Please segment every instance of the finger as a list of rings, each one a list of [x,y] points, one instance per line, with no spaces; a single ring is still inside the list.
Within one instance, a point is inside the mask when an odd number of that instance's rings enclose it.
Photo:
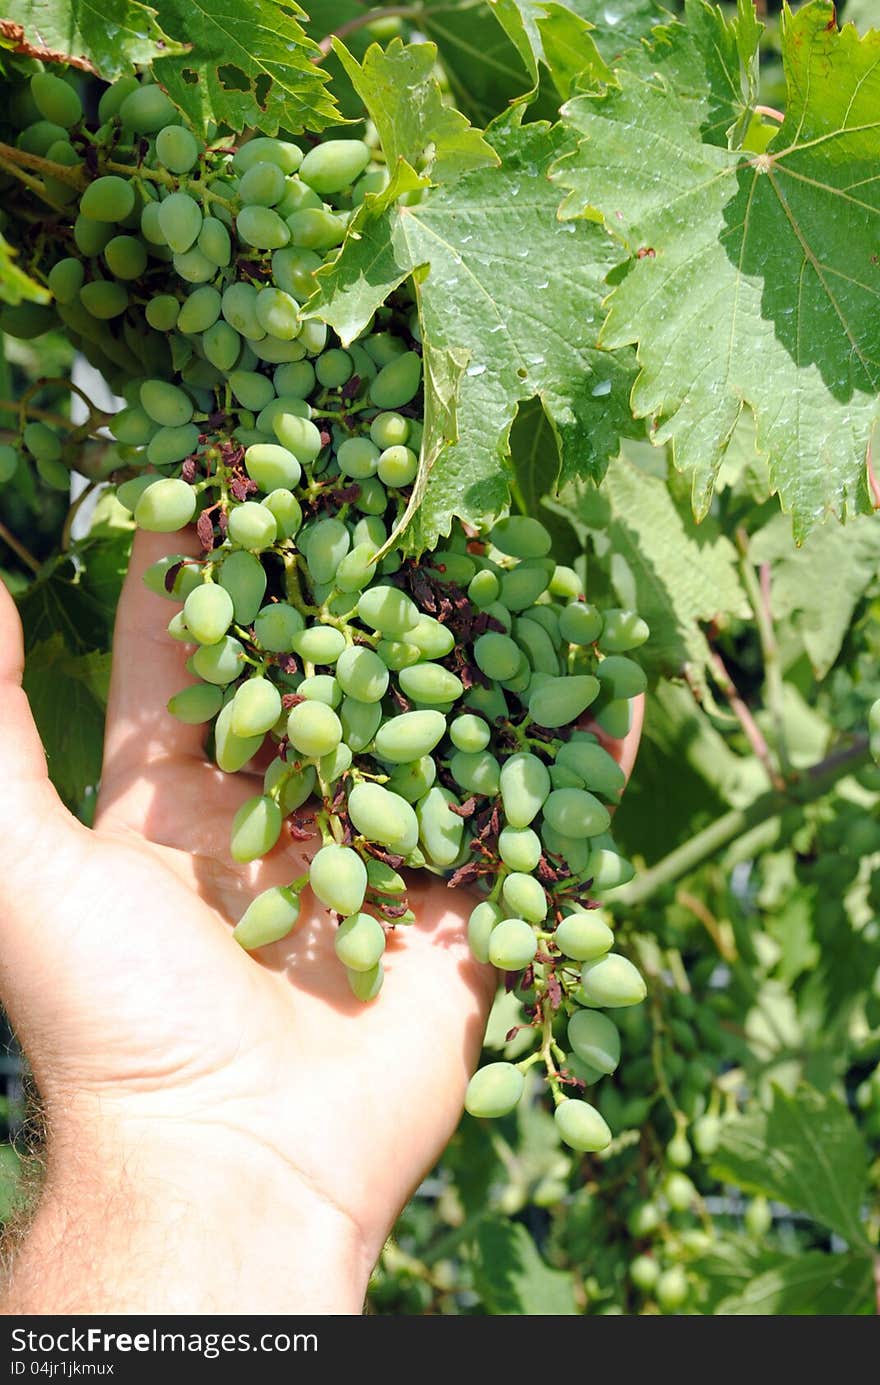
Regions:
[[[157,759],[200,756],[205,735],[205,727],[184,725],[167,712],[166,705],[171,696],[194,681],[184,667],[191,648],[169,637],[166,626],[176,607],[144,586],[143,575],[152,564],[171,554],[198,555],[199,543],[193,531],[188,530],[169,535],[138,532],[135,537],[130,565],[117,610],[113,647],[113,664],[106,727],[103,778],[104,787]]]

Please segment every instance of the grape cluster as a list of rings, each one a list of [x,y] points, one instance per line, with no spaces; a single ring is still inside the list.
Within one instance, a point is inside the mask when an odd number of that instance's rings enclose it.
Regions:
[[[316,841],[307,874],[257,896],[233,935],[250,951],[280,941],[296,927],[305,885],[336,918],[335,949],[355,996],[367,1003],[380,992],[387,934],[412,920],[402,868],[423,868],[481,892],[467,927],[473,955],[500,968],[519,989],[540,1042],[522,1063],[489,1063],[469,1084],[466,1107],[477,1116],[504,1116],[519,1100],[530,1063],[544,1061],[561,1137],[577,1151],[598,1150],[612,1139],[604,1117],[580,1093],[620,1061],[620,1034],[604,1010],[633,1005],[646,994],[642,976],[615,943],[595,896],[632,876],[608,832],[624,772],[582,720],[588,711],[599,733],[621,738],[647,678],[630,655],[649,635],[637,613],[589,605],[576,572],[553,562],[549,533],[537,519],[513,514],[479,530],[456,524],[443,548],[418,560],[404,556],[394,540],[420,468],[422,363],[417,311],[407,289],[394,294],[358,339],[344,346],[305,308],[322,265],[338,251],[354,208],[388,180],[379,155],[360,139],[332,139],[307,148],[284,139],[200,142],[160,87],[124,77],[104,92],[92,132],[72,84],[51,73],[37,73],[12,108],[37,113],[17,138],[57,215],[47,223],[42,268],[55,301],[52,309],[12,310],[11,330],[33,331],[33,314],[54,316],[127,403],[110,424],[125,466],[116,494],[141,528],[170,534],[194,522],[202,554],[164,559],[145,575],[151,589],[181,603],[168,634],[194,648],[186,665],[195,680],[170,700],[169,710],[186,723],[207,726],[218,767],[234,774],[271,743],[262,792],[241,806],[231,826],[231,855],[244,864],[269,853],[283,837]],[[43,423],[30,423],[21,442],[44,472],[66,471],[59,437]],[[565,1017],[572,1067],[560,1042]]]

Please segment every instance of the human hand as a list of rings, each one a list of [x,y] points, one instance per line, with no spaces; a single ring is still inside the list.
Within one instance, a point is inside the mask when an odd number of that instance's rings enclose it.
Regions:
[[[353,998],[333,951],[333,930],[326,912],[307,891],[299,925],[290,937],[250,957],[231,939],[230,928],[257,892],[301,875],[317,842],[281,844],[263,861],[240,867],[228,855],[229,826],[235,810],[255,791],[252,774],[225,775],[203,757],[201,728],[179,725],[164,711],[167,698],[185,684],[184,649],[166,636],[169,606],[142,586],[141,573],[165,548],[163,537],[139,534],[118,614],[102,783],[95,831],[87,831],[66,812],[48,782],[43,754],[21,685],[21,637],[13,604],[0,589],[0,777],[0,914],[3,920],[0,992],[29,1057],[46,1109],[51,1137],[46,1207],[21,1258],[17,1292],[44,1311],[359,1311],[370,1270],[400,1206],[444,1148],[459,1118],[467,1079],[477,1060],[496,976],[470,958],[464,924],[474,900],[424,873],[414,878],[409,897],[418,921],[389,938],[382,996],[366,1008]],[[122,1193],[132,1202],[142,1266],[103,1285],[68,1273],[60,1307],[28,1281],[28,1261],[52,1235],[63,1206],[76,1194],[110,1236]],[[629,773],[639,741],[641,705],[629,737],[611,747]],[[167,1242],[168,1208],[178,1209],[174,1246]],[[131,1261],[124,1237],[116,1256]]]

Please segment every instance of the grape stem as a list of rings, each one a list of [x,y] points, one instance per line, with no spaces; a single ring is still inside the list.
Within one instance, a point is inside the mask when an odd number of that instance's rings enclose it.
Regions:
[[[0,523],[0,539],[18,556],[21,561],[35,573],[39,573],[42,565],[16,537],[1,520]]]
[[[418,21],[424,17],[424,11],[420,6],[406,5],[398,5],[365,10],[363,13],[342,24],[332,33],[324,37],[319,44],[321,55],[313,60],[317,66],[332,50],[332,41],[334,37],[342,39],[373,22],[395,17],[408,18]]]
[[[712,650],[710,660],[716,682],[726,698],[744,733],[756,757],[763,766],[772,786],[778,790],[784,790],[785,781],[774,764],[772,754],[764,736],[754,719],[750,710],[741,697],[719,653]]]
[[[30,169],[64,183],[82,192],[87,185],[87,181],[79,167],[64,165],[6,144],[0,141],[0,157],[8,171],[39,193],[40,197],[46,197],[45,185],[38,180],[30,178],[23,170]],[[130,167],[126,166],[126,171],[130,175],[131,171]]]
[[[70,424],[70,420],[64,416],[29,404],[27,408],[27,414],[32,418],[40,420],[57,427],[68,428]],[[0,399],[0,411],[19,414],[21,401],[16,401]]]
[[[70,506],[64,521],[60,541],[61,550],[66,553],[70,547],[72,535],[72,527],[77,514],[84,503],[95,491],[100,482],[92,480],[80,493]]]
[[[622,886],[606,899],[606,907],[611,909],[626,908],[646,903],[659,891],[694,870],[743,835],[792,806],[807,804],[821,798],[831,791],[840,779],[856,771],[870,759],[867,734],[861,734],[817,763],[798,773],[788,782],[785,789],[765,792],[746,806],[726,813],[627,885]]]

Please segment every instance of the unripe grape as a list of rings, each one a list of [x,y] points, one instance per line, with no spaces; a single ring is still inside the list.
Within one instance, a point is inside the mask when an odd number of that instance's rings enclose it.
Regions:
[[[528,827],[542,807],[551,789],[549,773],[543,762],[535,755],[526,752],[513,755],[502,766],[500,780],[501,797],[508,825],[518,828]]]
[[[266,677],[258,676],[250,679],[238,689],[232,702],[231,727],[236,735],[243,737],[268,733],[282,714],[282,700],[277,688]]]
[[[128,305],[128,292],[121,283],[105,280],[95,280],[84,284],[80,292],[80,300],[90,315],[104,322],[120,315]]]
[[[683,1212],[688,1210],[696,1198],[696,1188],[688,1176],[680,1172],[672,1172],[663,1181],[663,1191],[671,1208],[675,1211]]]
[[[458,751],[450,760],[449,769],[457,785],[467,792],[493,797],[497,794],[500,782],[500,767],[496,758],[488,751],[470,753]]]
[[[144,491],[137,503],[134,512],[135,521],[140,528],[155,532],[170,533],[182,528],[190,522],[195,514],[197,499],[195,491],[183,481],[176,478],[163,478],[157,480]]]
[[[272,426],[278,441],[292,452],[303,465],[309,465],[316,459],[322,447],[320,431],[309,419],[300,417],[290,412],[284,412],[276,416]]]
[[[320,251],[326,251],[340,244],[345,237],[345,222],[339,217],[323,209],[306,208],[290,214],[282,224],[297,246]],[[318,348],[323,349],[323,340]]]
[[[234,542],[251,551],[260,552],[270,547],[277,541],[277,529],[274,517],[271,512],[257,502],[248,501],[231,509],[228,522],[228,536]]]
[[[306,154],[299,168],[299,174],[303,181],[323,196],[339,192],[353,183],[365,169],[370,159],[370,149],[360,140],[354,139],[326,140],[317,145]]]
[[[571,675],[566,677],[552,678],[540,686],[529,699],[529,716],[539,725],[551,728],[561,727],[577,720],[598,695],[600,685],[593,675]]]
[[[232,702],[227,702],[220,711],[214,726],[215,757],[218,765],[225,773],[235,773],[242,769],[263,745],[263,736],[240,738],[231,729]],[[193,659],[193,667],[199,654],[201,649]]]
[[[463,819],[451,810],[450,804],[458,805],[458,801],[450,791],[435,784],[417,805],[420,841],[425,854],[433,864],[443,867],[453,866],[460,854],[463,834]]]
[[[342,691],[334,675],[323,675],[313,675],[304,679],[298,686],[297,695],[306,699],[320,701],[336,710],[342,701]]]
[[[521,1098],[524,1088],[524,1077],[521,1071],[509,1062],[495,1062],[487,1065],[476,1072],[468,1084],[465,1096],[465,1109],[473,1116],[483,1118],[498,1118],[512,1111]]]
[[[347,438],[337,449],[337,461],[342,474],[357,479],[364,479],[373,475],[377,471],[380,455],[379,449],[366,437]]]
[[[322,703],[307,700],[293,707],[287,720],[287,733],[293,746],[303,754],[311,757],[322,756],[330,753],[342,739],[342,725],[338,716],[331,708]]]
[[[339,960],[350,970],[358,972],[369,972],[377,965],[384,953],[386,942],[384,929],[374,917],[363,912],[357,912],[346,918],[337,930],[334,939],[334,949]]]
[[[370,583],[376,571],[376,565],[372,560],[374,545],[368,543],[357,545],[342,558],[335,573],[335,585],[340,592],[349,593],[358,592]]]
[[[234,618],[233,600],[224,588],[214,583],[201,583],[187,598],[183,608],[185,622],[194,639],[204,645],[216,644],[223,638]]]
[[[355,998],[362,1002],[367,1003],[375,999],[381,989],[384,979],[384,973],[381,960],[376,966],[365,972],[359,972],[352,969],[346,969],[346,976]]]
[[[243,864],[264,856],[276,845],[280,834],[282,823],[281,811],[272,797],[261,795],[252,798],[240,806],[234,816],[232,827],[230,850],[233,859]],[[236,712],[233,708],[233,721]]]
[[[554,940],[564,955],[579,961],[593,961],[606,954],[613,945],[614,934],[597,910],[588,912],[574,912],[559,922],[554,935]]]
[[[102,223],[114,223],[124,220],[133,211],[135,204],[135,194],[133,186],[127,179],[114,175],[107,175],[98,178],[91,182],[84,192],[80,200],[80,215],[92,221]]]
[[[659,1266],[653,1256],[644,1254],[636,1257],[631,1263],[629,1270],[630,1277],[634,1285],[644,1293],[650,1293],[656,1285],[660,1274]]]
[[[217,217],[204,216],[202,226],[198,234],[197,247],[205,258],[219,268],[224,268],[229,265],[231,258],[231,240],[226,226]]]
[[[18,454],[15,448],[7,444],[0,444],[0,485],[12,479],[18,467]]]
[[[611,1020],[596,1011],[584,1010],[575,1013],[568,1022],[568,1040],[574,1054],[602,1074],[610,1074],[615,1071],[620,1061],[621,1043],[619,1031]]]
[[[612,700],[623,700],[630,699],[645,691],[647,684],[647,676],[642,668],[633,661],[622,656],[612,655],[602,660],[597,667],[597,674],[603,693]]]
[[[269,286],[259,290],[256,301],[256,313],[259,324],[270,336],[281,341],[291,341],[300,334],[301,326],[297,302],[292,296],[273,286]]]
[[[583,587],[575,571],[571,568],[564,565],[556,565],[549,589],[551,595],[570,601],[577,600],[583,593]]]
[[[279,397],[284,396],[305,399],[310,395],[315,386],[315,372],[311,362],[303,360],[280,365],[274,372],[273,381],[276,392]]]
[[[34,73],[30,81],[30,93],[39,112],[45,119],[68,129],[78,123],[83,114],[82,105],[78,94],[70,84],[50,71]]]
[[[595,719],[598,725],[609,736],[615,739],[621,740],[628,734],[632,724],[631,703],[622,699],[606,702],[595,715]]]
[[[181,461],[197,449],[199,438],[199,428],[192,423],[176,427],[159,427],[150,440],[147,449],[147,458],[150,463],[158,467],[170,465]],[[191,490],[192,497],[195,508],[196,494]]]
[[[170,124],[161,129],[157,135],[155,148],[158,160],[172,173],[181,174],[189,172],[197,163],[199,156],[199,145],[194,135],[185,126]]]
[[[439,664],[427,662],[406,667],[400,670],[398,677],[399,684],[406,696],[421,702],[446,704],[453,702],[463,695],[464,688],[460,678]]]
[[[419,825],[413,808],[400,796],[375,783],[361,782],[351,790],[348,800],[348,813],[354,827],[370,841],[377,842],[402,855],[407,855],[417,844],[419,833]]]
[[[286,174],[294,173],[299,167],[302,161],[302,152],[296,144],[266,136],[261,136],[250,139],[238,149],[232,161],[233,170],[239,174],[244,174],[255,164],[259,162],[275,163]]]
[[[671,1266],[660,1274],[656,1284],[655,1293],[659,1305],[667,1312],[675,1312],[684,1305],[688,1298],[689,1288],[686,1274],[683,1268],[679,1266]]]
[[[26,448],[38,462],[52,462],[59,461],[62,455],[63,449],[61,440],[56,432],[46,424],[40,421],[33,421],[26,425],[23,432],[23,441]]]
[[[276,284],[300,302],[304,302],[314,290],[314,274],[321,266],[323,262],[319,256],[304,248],[290,246],[277,250],[272,256],[272,275]]]
[[[196,650],[192,658],[193,672],[205,681],[222,687],[230,683],[239,676],[243,668],[244,648],[235,637],[227,635],[216,644],[202,646]]]
[[[354,372],[352,359],[348,352],[340,348],[334,348],[322,353],[315,364],[316,379],[326,388],[338,388],[344,385],[351,377]]]
[[[491,631],[482,635],[475,641],[473,650],[476,663],[483,673],[493,681],[503,681],[514,676],[519,666],[520,651],[514,640],[508,636]]]
[[[626,776],[617,761],[599,744],[574,739],[562,746],[557,755],[556,764],[568,767],[579,776],[587,788],[614,802],[618,801],[626,782]]]
[[[598,647],[606,654],[618,654],[642,646],[651,634],[647,623],[635,611],[619,609],[606,609],[603,613],[603,628]]]
[[[562,611],[559,618],[559,630],[562,638],[572,644],[583,646],[591,645],[599,639],[603,624],[602,618],[598,611],[593,607],[581,602],[573,602]]]
[[[389,682],[389,673],[382,661],[374,652],[362,646],[353,645],[346,648],[339,657],[335,670],[337,679],[344,692],[362,702],[379,702],[387,690]]]
[[[711,1157],[716,1151],[720,1142],[722,1131],[722,1122],[718,1116],[707,1113],[698,1119],[694,1124],[692,1131],[693,1143],[699,1154],[705,1158]]]
[[[272,207],[282,199],[286,185],[285,175],[277,164],[266,161],[251,164],[239,181],[239,196],[244,205],[249,206]]]
[[[296,534],[302,522],[302,511],[298,500],[289,490],[281,488],[271,492],[261,502],[272,514],[275,519],[278,541],[284,541]]]
[[[545,891],[539,880],[522,872],[513,872],[505,878],[502,890],[502,897],[508,912],[531,923],[540,923],[546,918],[548,905]]]
[[[564,1143],[578,1152],[595,1152],[607,1147],[612,1138],[611,1130],[597,1109],[587,1102],[579,1100],[565,1099],[555,1108],[554,1117],[557,1129]]]
[[[533,960],[537,951],[537,940],[533,930],[526,921],[518,918],[507,918],[501,920],[492,931],[489,940],[488,953],[489,961],[495,966],[504,971],[519,971],[529,965]]]
[[[540,521],[527,516],[511,516],[497,522],[489,532],[489,541],[504,554],[521,559],[543,557],[549,554],[552,544],[551,535]]]
[[[596,797],[585,790],[567,788],[553,790],[548,796],[543,806],[545,821],[558,832],[571,837],[594,836],[607,830],[610,823],[610,816],[607,809]]]
[[[364,592],[358,602],[358,615],[364,625],[394,639],[401,639],[418,623],[420,616],[419,610],[408,596],[397,588],[378,584]]]
[[[179,331],[188,334],[203,333],[216,322],[220,314],[221,306],[221,296],[218,290],[211,285],[205,284],[191,292],[185,300],[180,310],[176,325]]]
[[[467,933],[470,950],[480,963],[489,963],[489,945],[492,932],[503,917],[502,911],[497,904],[488,900],[484,900],[474,908],[469,917]]]
[[[319,900],[329,908],[345,916],[355,914],[361,909],[367,886],[367,871],[359,855],[352,849],[331,843],[322,847],[316,854],[311,863],[309,874],[311,888]]]
[[[210,259],[202,253],[197,244],[184,252],[175,252],[172,257],[173,266],[179,277],[190,283],[205,284],[212,280],[216,274],[216,267]]]
[[[512,870],[519,872],[529,872],[536,868],[541,856],[541,842],[537,834],[530,828],[514,828],[507,826],[502,829],[498,842],[499,854],[503,863]]]
[[[275,603],[262,608],[254,621],[255,636],[260,646],[270,652],[292,652],[294,638],[304,630],[304,619],[300,612],[286,603]]]
[[[264,891],[253,900],[233,931],[232,937],[246,950],[253,950],[283,939],[292,931],[298,921],[300,912],[300,897],[288,888],[277,886]]]
[[[48,276],[47,282],[50,291],[58,302],[68,304],[76,300],[84,281],[84,268],[79,258],[67,257],[56,262]]]
[[[198,725],[212,720],[217,714],[222,706],[223,696],[218,687],[205,683],[197,683],[187,687],[171,697],[167,704],[167,710],[185,724]]]
[[[581,973],[581,990],[590,1004],[608,1008],[623,1007],[640,1003],[647,993],[645,982],[635,966],[627,958],[615,953],[609,953],[597,960],[584,963]]]
[[[772,1213],[767,1198],[762,1195],[757,1195],[749,1202],[744,1215],[744,1223],[747,1231],[753,1236],[759,1239],[763,1238],[770,1230],[773,1220]]]
[[[202,337],[202,344],[207,360],[219,370],[224,371],[231,369],[238,358],[241,348],[241,336],[227,321],[219,321],[207,330]]]
[[[388,787],[411,803],[416,803],[425,796],[436,780],[437,771],[434,759],[429,754],[395,768],[388,782]],[[376,737],[376,744],[383,728],[380,727]]]
[[[331,626],[315,625],[304,630],[294,637],[293,648],[306,662],[323,665],[330,665],[336,662],[346,645],[345,637],[340,631]]]
[[[141,134],[153,134],[172,122],[178,114],[172,103],[156,84],[142,84],[123,99],[118,111],[119,117],[123,125]]]
[[[351,697],[345,697],[342,704],[341,713],[345,741],[352,751],[356,753],[366,749],[372,742],[382,719],[382,709],[380,703],[363,703]]]
[[[587,875],[592,879],[594,891],[603,893],[631,880],[635,873],[632,864],[616,852],[607,848],[595,848],[590,853],[586,867]]]
[[[394,410],[402,407],[411,402],[419,390],[421,379],[421,359],[415,352],[409,351],[382,367],[370,386],[370,401],[382,410]]]
[[[290,239],[291,233],[285,221],[271,208],[259,206],[244,206],[239,213],[236,222],[236,227],[239,238],[247,245],[257,249],[274,250],[286,246]]]
[[[141,405],[149,417],[158,424],[169,427],[180,427],[190,422],[193,414],[193,404],[188,394],[177,386],[160,380],[148,380],[141,385],[140,392]]]
[[[263,443],[249,446],[245,453],[245,466],[248,473],[262,491],[269,493],[277,489],[289,489],[298,484],[302,473],[300,464],[291,452],[277,444]]]
[[[202,212],[198,203],[186,192],[178,191],[172,193],[160,203],[158,217],[160,226],[167,243],[173,252],[180,254],[187,251],[195,244],[202,226]]]

